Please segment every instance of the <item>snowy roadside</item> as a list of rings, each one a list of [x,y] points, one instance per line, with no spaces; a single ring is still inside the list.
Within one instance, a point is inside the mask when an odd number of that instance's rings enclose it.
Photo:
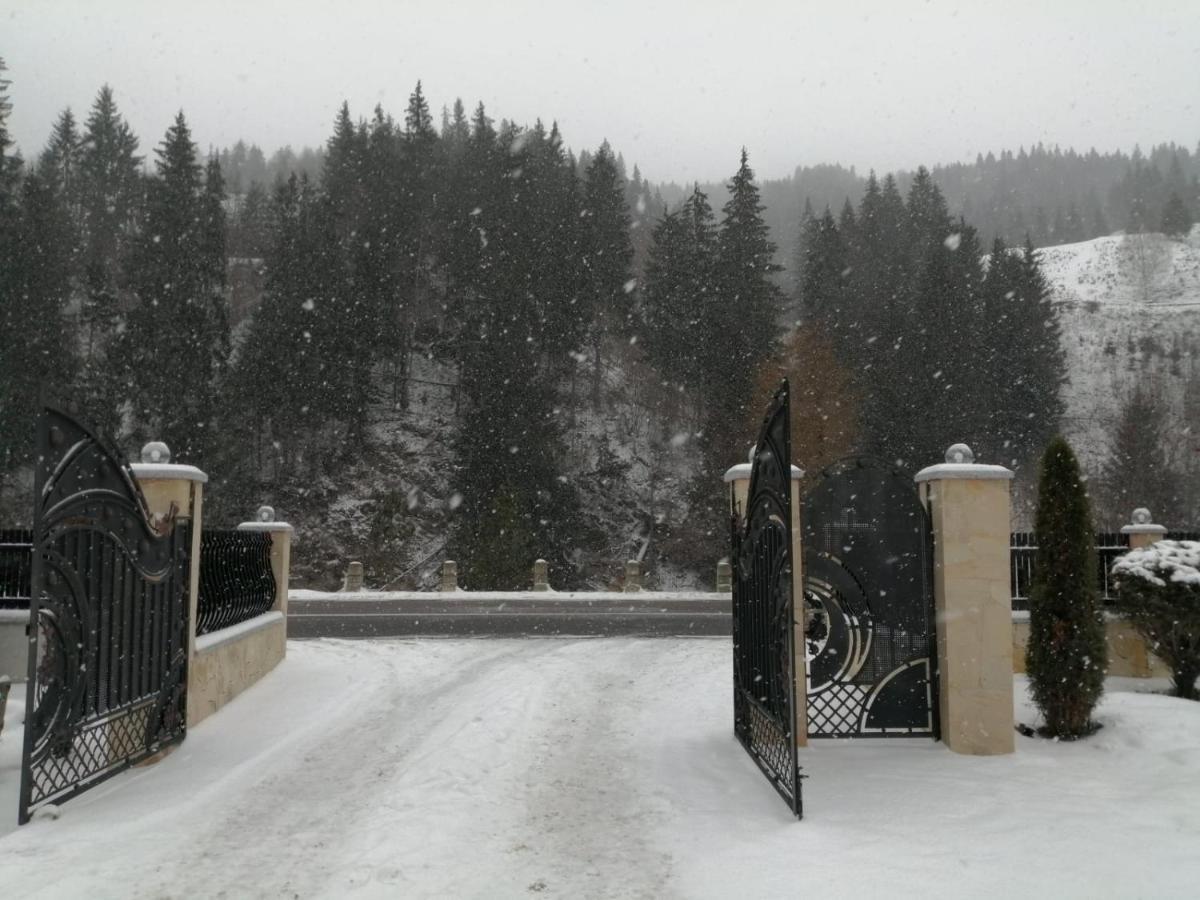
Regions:
[[[367,590],[348,592],[330,592],[301,589],[289,590],[289,602],[340,601],[454,602],[473,601],[488,603],[518,602],[526,603],[570,601],[602,603],[615,603],[652,604],[658,602],[731,600],[729,592],[680,591],[646,591],[632,592],[594,591],[496,591],[385,591]]]
[[[917,896],[1191,897],[1200,874],[1200,705],[1153,694],[1109,693],[1099,711],[1105,730],[1078,745],[1019,738],[1017,755],[991,758],[958,757],[931,741],[820,742],[804,751],[806,819],[797,823],[731,735],[728,639],[292,641],[288,658],[272,675],[202,725],[165,762],[124,774],[63,807],[58,821],[37,821],[0,839],[0,892],[6,897],[529,897],[674,897]],[[1017,719],[1033,721],[1022,690]]]

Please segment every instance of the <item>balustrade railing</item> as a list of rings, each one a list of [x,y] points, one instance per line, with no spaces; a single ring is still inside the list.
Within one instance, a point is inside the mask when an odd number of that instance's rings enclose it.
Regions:
[[[32,559],[32,531],[23,529],[0,529],[0,609],[28,609],[30,604],[30,570]]]
[[[1031,532],[1013,532],[1010,541],[1010,579],[1012,606],[1013,610],[1027,610],[1029,606],[1029,591],[1032,583],[1037,549],[1036,535]],[[1128,536],[1117,532],[1107,533],[1097,533],[1096,538],[1098,583],[1104,603],[1110,603],[1114,598],[1115,589],[1111,577],[1111,568],[1116,559],[1128,551]]]
[[[206,528],[201,536],[200,583],[198,602],[197,635],[202,635],[238,624],[268,611],[273,607],[276,595],[276,583],[271,564],[272,535],[268,532]]]

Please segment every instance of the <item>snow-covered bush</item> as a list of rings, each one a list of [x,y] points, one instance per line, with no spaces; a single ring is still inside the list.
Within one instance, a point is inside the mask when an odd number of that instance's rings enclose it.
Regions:
[[[1200,673],[1200,542],[1164,540],[1129,552],[1115,563],[1112,570],[1118,585],[1116,609],[1126,616],[1147,642],[1151,650],[1170,666],[1176,695],[1192,699],[1200,699],[1195,683]]]

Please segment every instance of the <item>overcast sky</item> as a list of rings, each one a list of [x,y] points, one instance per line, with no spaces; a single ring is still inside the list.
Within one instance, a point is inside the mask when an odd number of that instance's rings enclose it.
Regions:
[[[1105,150],[1173,141],[1194,147],[1200,135],[1200,0],[1120,2],[1066,0],[962,2],[671,2],[529,2],[525,0],[341,0],[335,3],[202,0],[0,0],[0,53],[9,65],[12,133],[26,156],[41,149],[56,113],[68,105],[83,119],[99,85],[108,81],[146,150],[158,142],[177,109],[185,110],[200,146],[225,146],[242,137],[269,152],[282,145],[315,145],[327,139],[336,109],[345,98],[356,115],[368,115],[377,102],[401,119],[406,98],[419,77],[436,114],[460,95],[470,109],[481,99],[495,119],[558,121],[569,146],[590,149],[606,138],[651,180],[716,180],[731,175],[743,143],[760,177],[783,177],[797,165],[836,161],[889,171],[1039,142]]]

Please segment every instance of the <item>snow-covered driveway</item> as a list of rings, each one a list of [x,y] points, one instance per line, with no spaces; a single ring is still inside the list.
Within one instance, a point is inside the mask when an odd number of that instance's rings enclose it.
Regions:
[[[732,737],[728,640],[722,639],[293,641],[287,661],[266,680],[197,728],[166,761],[122,775],[63,807],[58,821],[39,820],[0,839],[0,897],[777,897],[964,896],[1191,897],[1200,873],[1200,704],[1147,695],[1111,693],[1100,715],[1107,727],[1094,740],[1068,746],[1021,738],[1012,758],[957,757],[931,741],[822,743],[804,751],[806,819],[797,823]]]

